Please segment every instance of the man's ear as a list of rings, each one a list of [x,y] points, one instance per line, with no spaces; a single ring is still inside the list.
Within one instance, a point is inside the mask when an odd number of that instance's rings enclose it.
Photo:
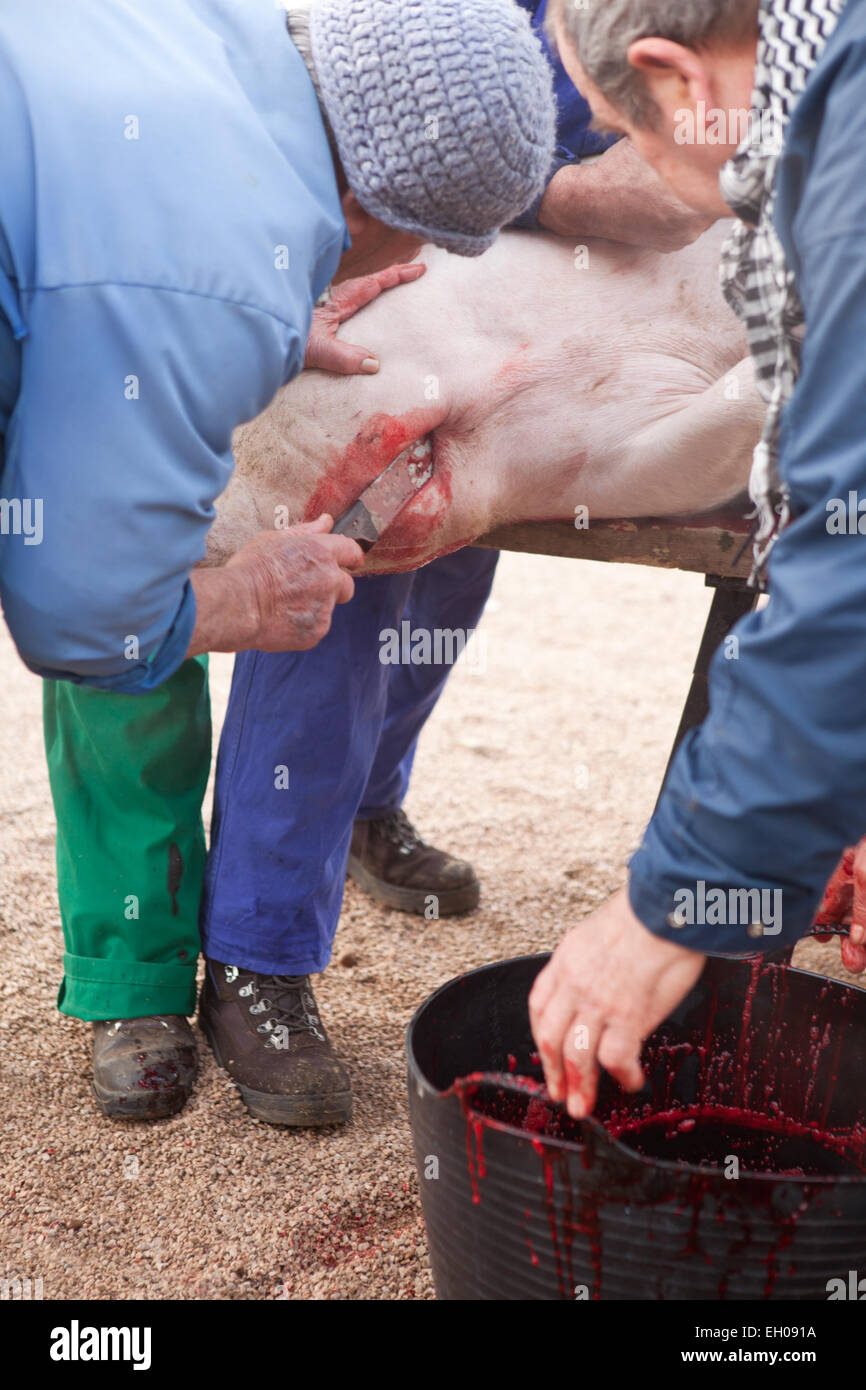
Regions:
[[[355,242],[359,239],[369,226],[372,219],[370,215],[363,207],[352,190],[348,188],[341,198],[341,206],[350,236]]]
[[[648,37],[634,42],[628,49],[628,60],[633,67],[643,74],[649,94],[662,110],[670,112],[678,106],[687,105],[693,107],[700,101],[711,107],[711,84],[707,68],[701,56],[692,49],[662,38]]]

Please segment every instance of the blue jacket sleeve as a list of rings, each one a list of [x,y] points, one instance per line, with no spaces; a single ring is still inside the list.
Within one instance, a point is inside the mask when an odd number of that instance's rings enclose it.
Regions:
[[[860,61],[836,84],[791,225],[791,254],[806,312],[807,331],[800,380],[784,418],[780,460],[797,518],[777,544],[771,565],[771,603],[738,626],[739,659],[717,654],[711,672],[711,712],[703,727],[689,736],[675,761],[659,807],[631,864],[630,898],[636,914],[651,931],[688,947],[726,954],[791,944],[808,930],[823,888],[843,848],[866,832],[866,306],[866,62]],[[749,919],[673,927],[668,915],[688,915],[688,892],[700,900],[701,886],[772,893],[772,928],[757,942],[746,930]],[[842,507],[854,525],[838,520]]]
[[[196,618],[189,575],[203,555],[216,500],[232,472],[232,429],[260,412],[285,380],[301,368],[307,324],[294,327],[261,310],[212,297],[142,286],[103,284],[34,292],[28,307],[18,399],[6,433],[4,494],[25,524],[8,526],[0,544],[0,584],[6,618],[23,661],[38,674],[120,692],[142,693],[166,680],[184,659]]]

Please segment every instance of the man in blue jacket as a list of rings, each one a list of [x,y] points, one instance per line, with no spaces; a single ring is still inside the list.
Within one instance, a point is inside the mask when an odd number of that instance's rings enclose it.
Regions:
[[[742,220],[724,254],[723,281],[730,302],[746,323],[769,416],[751,482],[758,516],[756,569],[769,568],[770,604],[737,627],[738,659],[718,653],[711,672],[709,717],[683,744],[630,872],[629,887],[564,938],[534,989],[529,1006],[550,1089],[578,1118],[593,1109],[599,1062],[632,1090],[641,1086],[640,1042],[679,1002],[701,973],[705,953],[777,950],[805,935],[839,852],[866,830],[866,354],[866,6],[856,0],[688,0],[659,0],[648,13],[639,0],[610,0],[585,12],[558,4],[559,51],[605,126],[624,131],[679,195],[711,216],[732,209]]]
[[[479,255],[543,189],[554,146],[555,114],[549,70],[528,22],[508,0],[319,0],[303,31],[318,64],[319,94],[273,0],[29,0],[0,10],[0,422],[4,491],[0,583],[6,619],[24,661],[46,679],[46,743],[58,821],[58,868],[66,943],[60,1008],[95,1023],[95,1085],[106,1113],[128,1116],[169,1113],[187,1096],[196,1060],[185,1014],[194,1011],[198,904],[204,855],[199,812],[208,766],[210,733],[203,654],[210,650],[307,650],[323,637],[336,604],[348,602],[361,552],[351,541],[329,535],[331,519],[258,537],[221,570],[197,571],[217,498],[232,472],[232,430],[257,414],[302,367],[314,302],[331,282],[410,259],[425,239],[464,255]],[[429,140],[429,109],[439,112],[438,139]]]

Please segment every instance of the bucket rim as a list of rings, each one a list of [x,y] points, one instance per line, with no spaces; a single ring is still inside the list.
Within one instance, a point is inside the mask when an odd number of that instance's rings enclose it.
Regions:
[[[414,1032],[420,1019],[438,998],[460,981],[491,972],[500,967],[535,962],[542,964],[551,958],[552,952],[542,952],[501,959],[460,973],[437,987],[417,1008],[406,1026],[405,1039],[410,1087],[414,1086],[419,1098],[447,1099],[451,1094],[460,1099],[456,1089],[457,1077],[443,1090],[439,1090],[424,1075],[416,1058],[413,1045]],[[601,1121],[591,1115],[576,1123],[587,1126],[595,1141],[613,1149],[621,1159],[644,1169],[697,1176],[723,1175],[723,1169],[717,1166],[702,1166],[682,1161],[650,1158],[637,1152],[611,1133]],[[866,1174],[806,1175],[761,1172],[747,1169],[737,1181],[764,1184],[853,1188],[866,1185]],[[507,1122],[472,1111],[487,1127],[503,1131],[525,1142],[564,1153],[579,1154],[586,1151],[586,1145],[542,1135],[529,1136],[525,1131]],[[807,977],[866,997],[866,988],[814,972],[766,959],[765,964],[775,971],[784,969],[787,974]],[[738,958],[715,956],[710,959],[733,961]]]

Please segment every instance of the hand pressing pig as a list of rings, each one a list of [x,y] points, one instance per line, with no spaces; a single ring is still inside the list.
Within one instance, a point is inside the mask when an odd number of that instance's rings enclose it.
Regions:
[[[333,288],[326,303],[315,309],[305,355],[305,369],[315,369],[347,375],[360,374],[375,374],[379,369],[379,360],[372,351],[340,341],[335,337],[342,324],[376,299],[383,292],[419,279],[426,271],[424,263],[397,264],[367,276],[347,280]]]
[[[858,974],[866,971],[866,838],[856,846],[846,850],[826,889],[815,920],[815,927],[850,924],[850,936],[841,940],[841,953],[843,966],[852,973]],[[822,937],[818,931],[817,940],[829,940],[828,936]]]
[[[363,569],[364,553],[354,541],[332,534],[333,518],[323,514],[317,520],[286,529],[261,532],[239,549],[224,565],[197,570],[191,578],[196,600],[196,623],[186,656],[191,657],[207,651],[307,651],[328,633],[335,605],[349,602],[354,594],[353,574]],[[305,367],[347,375],[376,374],[380,361],[367,349],[339,341],[336,336],[342,324],[386,291],[419,279],[427,269],[423,263],[400,264],[336,285],[326,304],[315,310],[305,357]]]

